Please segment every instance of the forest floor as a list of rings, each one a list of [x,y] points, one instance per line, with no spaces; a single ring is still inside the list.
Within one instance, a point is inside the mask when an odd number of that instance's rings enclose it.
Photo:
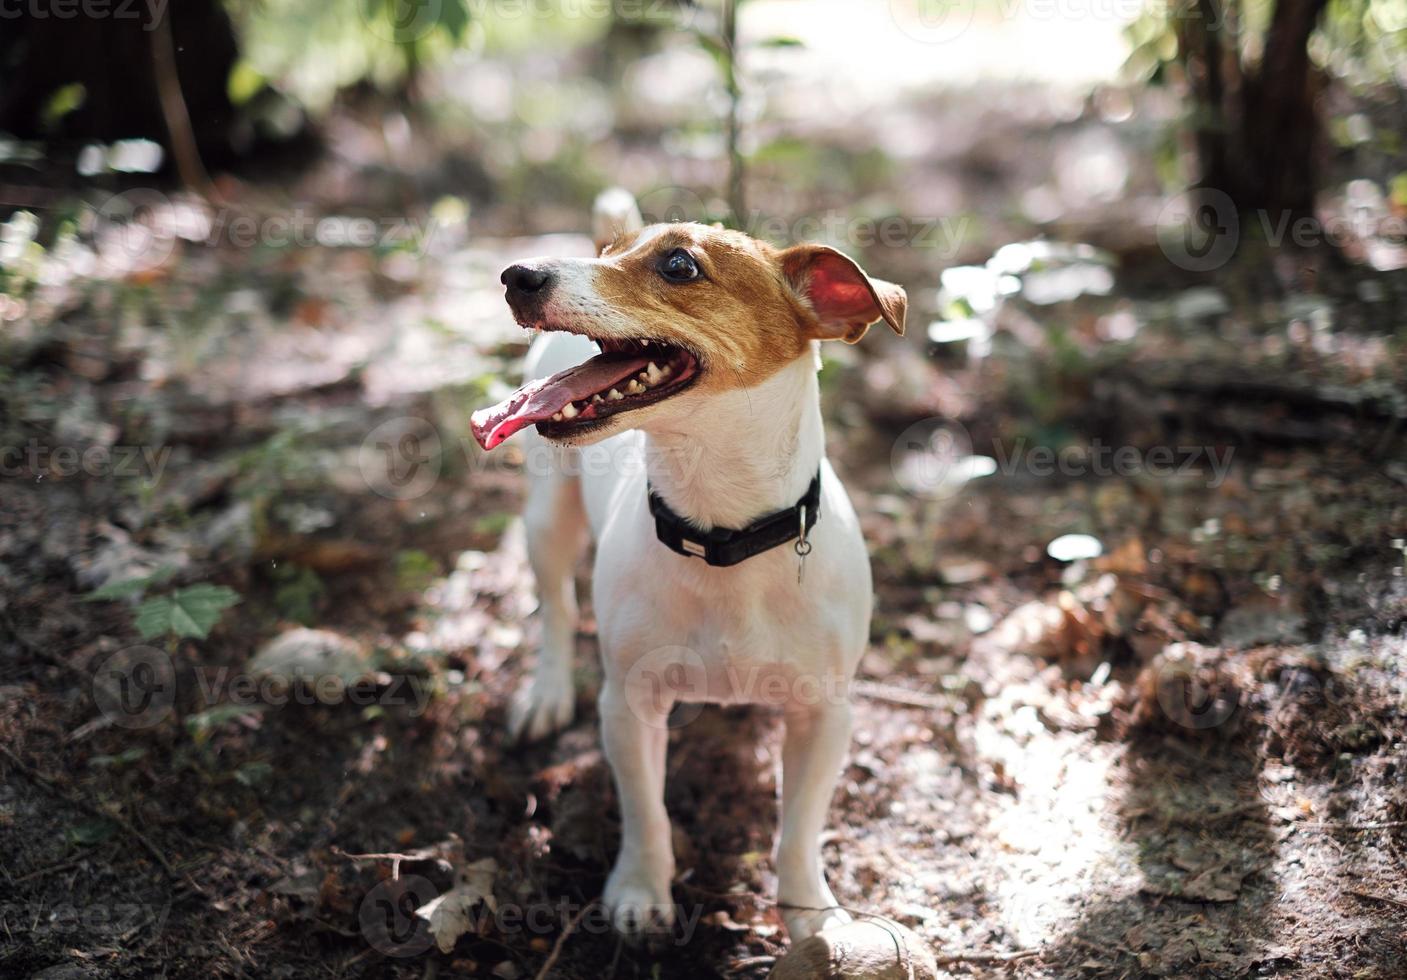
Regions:
[[[452,227],[427,257],[401,248],[172,246],[157,262],[45,284],[8,317],[4,445],[26,451],[0,482],[0,972],[13,977],[534,977],[612,977],[764,977],[787,946],[771,896],[778,722],[764,709],[708,709],[672,734],[667,802],[678,830],[677,940],[647,951],[622,945],[586,907],[600,892],[619,830],[596,732],[597,661],[589,601],[579,637],[577,721],[557,739],[523,749],[505,744],[505,704],[530,658],[538,625],[515,519],[523,484],[511,449],[486,458],[468,436],[467,415],[514,380],[526,340],[503,309],[497,270],[525,254],[584,252],[580,236],[456,238]],[[1221,271],[1195,280],[1145,251],[1041,253],[1001,260],[1022,289],[999,303],[969,302],[985,325],[955,343],[921,329],[955,294],[915,285],[911,335],[829,352],[822,377],[831,455],[861,514],[875,567],[876,621],[858,679],[856,737],[832,810],[824,862],[842,904],[904,923],[930,942],[953,976],[1398,978],[1407,974],[1407,473],[1400,327],[1407,305],[1404,274],[1246,249]],[[412,910],[449,891],[492,896],[498,912],[470,907],[462,935],[443,953]],[[342,684],[270,687],[271,658],[308,657]],[[890,255],[873,271],[906,283],[936,282],[938,269]],[[1055,466],[1040,446],[1074,447]]]

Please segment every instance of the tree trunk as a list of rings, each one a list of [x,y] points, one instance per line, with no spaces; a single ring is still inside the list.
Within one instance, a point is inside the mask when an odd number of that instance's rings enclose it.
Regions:
[[[168,25],[155,21],[145,5],[133,5],[133,17],[113,15],[59,17],[28,3],[18,7],[19,15],[0,28],[0,130],[24,139],[109,141],[126,138],[148,138],[166,147],[168,164],[175,159],[181,136],[174,140],[168,126],[172,95],[169,70],[172,64],[199,157],[218,163],[232,157],[235,114],[227,93],[228,77],[238,55],[234,31],[220,0],[182,0],[167,7]],[[44,118],[56,91],[75,83],[83,86],[83,104],[56,121]],[[170,59],[165,111],[152,40],[169,26]]]
[[[1199,166],[1198,188],[1225,193],[1240,211],[1266,210],[1275,216],[1311,214],[1319,183],[1323,129],[1316,104],[1320,82],[1309,58],[1308,41],[1328,0],[1277,0],[1258,64],[1242,65],[1238,42],[1237,7],[1222,0],[1189,0],[1177,14],[1178,53],[1186,71],[1194,106],[1193,135]]]

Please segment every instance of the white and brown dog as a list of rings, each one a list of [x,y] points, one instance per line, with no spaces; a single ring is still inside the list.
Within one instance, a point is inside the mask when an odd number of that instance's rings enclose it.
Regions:
[[[857,342],[878,319],[903,334],[907,298],[900,287],[868,277],[848,256],[818,244],[779,249],[737,232],[688,222],[642,226],[633,199],[622,190],[598,198],[595,230],[601,252],[597,259],[540,259],[513,265],[501,275],[517,322],[548,333],[534,341],[527,360],[528,383],[500,404],[474,413],[473,434],[489,450],[525,427],[530,478],[525,517],[530,559],[540,594],[543,634],[535,673],[511,706],[512,735],[537,739],[568,724],[573,716],[574,570],[590,532],[596,543],[593,592],[605,678],[599,701],[604,749],[615,778],[622,818],[622,844],[603,897],[618,930],[635,936],[673,923],[671,830],[663,799],[669,714],[676,702],[771,703],[784,711],[781,827],[776,856],[780,902],[793,942],[848,919],[824,880],[818,841],[851,734],[848,687],[868,640],[872,594],[868,555],[848,495],[826,459],[817,373],[819,340]]]

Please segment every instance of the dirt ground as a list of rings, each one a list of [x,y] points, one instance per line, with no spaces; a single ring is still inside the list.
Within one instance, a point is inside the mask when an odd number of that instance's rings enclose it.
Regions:
[[[652,950],[622,946],[593,909],[617,841],[617,817],[596,734],[594,633],[588,602],[580,631],[578,720],[555,741],[517,750],[504,744],[505,704],[532,652],[537,625],[514,517],[523,487],[516,460],[483,457],[468,438],[467,414],[513,380],[525,340],[503,310],[496,272],[516,256],[585,249],[580,236],[509,238],[513,217],[482,235],[445,234],[428,258],[393,249],[207,247],[180,240],[153,264],[43,287],[11,323],[3,391],[7,445],[38,448],[0,482],[0,974],[17,977],[765,977],[787,945],[771,895],[778,723],[766,710],[704,710],[673,732],[667,797],[678,845],[679,934]],[[831,456],[854,496],[874,559],[877,614],[857,693],[858,725],[824,848],[830,883],[843,904],[914,928],[954,976],[1399,978],[1407,975],[1407,701],[1407,509],[1401,335],[1407,280],[1328,258],[1247,253],[1219,273],[1192,281],[1108,215],[1076,223],[1111,252],[1048,256],[1015,272],[1025,291],[989,312],[992,335],[956,344],[927,339],[942,265],[985,261],[1011,231],[999,222],[951,256],[871,255],[871,270],[912,285],[911,336],[829,353],[823,379]],[[255,655],[276,638],[306,652],[305,625],[330,633],[346,688],[268,688]],[[147,601],[206,584],[238,593],[203,638],[137,629]],[[443,953],[414,909],[469,890],[495,905],[469,903],[463,934]],[[1136,464],[1110,472],[1088,451],[1053,469],[1031,453],[1056,445],[1132,447]],[[105,447],[110,454],[67,473],[54,447]],[[242,207],[271,209],[247,186]]]

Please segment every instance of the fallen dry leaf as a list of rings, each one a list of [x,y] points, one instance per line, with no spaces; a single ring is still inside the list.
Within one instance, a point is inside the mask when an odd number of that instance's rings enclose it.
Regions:
[[[428,921],[431,934],[442,953],[450,953],[459,937],[474,929],[474,912],[482,903],[492,914],[497,912],[496,900],[493,893],[493,884],[498,868],[496,859],[486,858],[462,868],[455,887],[418,909],[416,915]]]

